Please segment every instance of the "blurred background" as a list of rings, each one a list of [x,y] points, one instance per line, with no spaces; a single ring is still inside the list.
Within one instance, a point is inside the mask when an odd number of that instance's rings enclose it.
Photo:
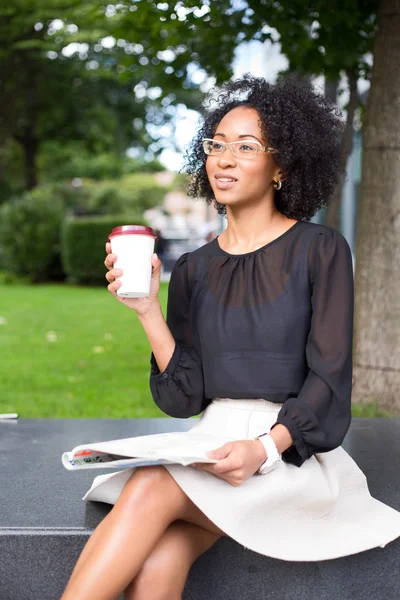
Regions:
[[[116,303],[106,290],[103,246],[112,227],[125,223],[149,224],[159,235],[157,249],[163,262],[161,300],[165,308],[170,271],[179,255],[205,244],[222,231],[227,223],[213,207],[186,197],[186,178],[181,170],[185,148],[201,122],[197,108],[209,88],[248,72],[272,82],[290,70],[309,76],[317,90],[337,103],[347,121],[342,143],[342,160],[347,172],[328,207],[314,216],[313,221],[335,227],[344,235],[352,249],[356,289],[354,348],[353,407],[356,416],[400,415],[399,213],[400,203],[400,79],[397,72],[400,61],[400,0],[352,0],[348,3],[296,0],[210,0],[163,2],[132,0],[109,4],[93,0],[15,0],[12,4],[0,2],[0,413],[17,411],[21,417],[128,417],[163,416],[151,399],[148,383],[150,346],[133,312]]]

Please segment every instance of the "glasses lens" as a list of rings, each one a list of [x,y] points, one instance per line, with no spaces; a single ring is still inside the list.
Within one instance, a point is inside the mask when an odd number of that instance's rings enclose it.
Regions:
[[[211,140],[205,139],[207,140],[203,140],[203,148],[205,153],[209,155],[221,154],[224,150],[224,146],[223,143],[217,141]]]
[[[260,147],[259,147],[257,143],[245,141],[245,142],[239,141],[241,142],[235,142],[231,145],[234,150],[234,152],[237,156],[246,157],[252,157],[256,156]]]

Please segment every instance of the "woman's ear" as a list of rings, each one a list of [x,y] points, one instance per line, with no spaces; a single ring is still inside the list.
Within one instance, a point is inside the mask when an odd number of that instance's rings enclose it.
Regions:
[[[279,180],[283,182],[284,180],[285,182],[286,177],[284,173],[280,170],[278,172],[278,176]]]

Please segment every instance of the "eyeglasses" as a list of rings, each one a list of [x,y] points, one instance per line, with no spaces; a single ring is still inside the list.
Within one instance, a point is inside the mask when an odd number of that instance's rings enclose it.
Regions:
[[[202,141],[204,152],[208,155],[214,156],[223,154],[228,146],[231,150],[232,154],[239,157],[248,158],[252,158],[256,157],[259,151],[274,153],[275,149],[271,147],[264,147],[257,141],[237,141],[229,143],[223,141],[205,138]]]

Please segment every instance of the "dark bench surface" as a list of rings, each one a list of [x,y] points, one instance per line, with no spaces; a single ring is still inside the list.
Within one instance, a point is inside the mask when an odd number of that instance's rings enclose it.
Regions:
[[[82,529],[93,528],[104,514],[104,505],[92,502],[86,503],[82,501],[83,495],[89,488],[95,476],[115,471],[111,469],[82,470],[77,472],[67,471],[61,463],[61,456],[64,451],[69,451],[79,444],[171,431],[185,431],[194,425],[193,420],[167,419],[100,420],[86,419],[22,419],[14,423],[0,423],[0,529],[5,528],[65,528]]]
[[[64,419],[35,419],[11,423],[0,422],[0,579],[0,600],[58,600],[79,554],[91,531],[111,508],[107,505],[93,502],[85,503],[81,500],[96,475],[112,471],[107,469],[68,471],[61,465],[61,454],[79,444],[170,431],[184,431],[193,426],[195,420],[160,419],[120,420]],[[398,600],[400,596],[400,538],[386,547],[335,560],[312,563],[292,563],[273,559],[256,554],[226,538],[221,540],[197,561],[191,570],[183,598],[190,600]],[[400,511],[400,419],[354,419],[343,445],[367,476],[371,495]]]
[[[83,503],[82,498],[96,475],[113,471],[108,469],[85,470],[74,472],[68,471],[61,465],[61,454],[79,444],[170,431],[185,431],[194,425],[194,420],[169,419],[105,420],[79,419],[34,419],[8,423],[0,422],[0,528],[91,528],[97,524],[96,514],[98,503]],[[343,445],[368,477],[371,494],[400,511],[399,463],[400,459],[400,419],[354,419]],[[99,518],[105,513],[99,508]]]

